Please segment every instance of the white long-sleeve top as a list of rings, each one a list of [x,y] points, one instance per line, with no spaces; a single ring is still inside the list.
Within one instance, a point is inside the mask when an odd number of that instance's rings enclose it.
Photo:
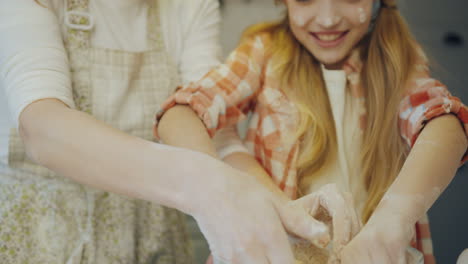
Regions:
[[[4,91],[8,104],[11,122],[0,126],[0,160],[7,160],[9,129],[17,125],[19,116],[26,106],[35,101],[45,98],[57,98],[73,108],[72,90],[66,52],[63,45],[63,38],[66,27],[64,22],[65,10],[65,0],[40,0],[47,8],[42,7],[32,0],[0,0],[0,88]],[[218,41],[220,17],[217,0],[160,0],[160,17],[163,37],[167,51],[177,65],[183,83],[198,80],[214,66],[218,64],[221,52]],[[91,45],[104,48],[138,52],[148,49],[146,41],[148,0],[89,0],[89,12],[96,22],[91,35]],[[0,105],[0,111],[8,111],[6,105]]]
[[[318,190],[324,185],[334,182],[341,191],[352,193],[357,211],[361,215],[368,197],[367,191],[365,187],[360,168],[360,152],[362,141],[362,130],[358,127],[362,109],[363,105],[358,102],[351,100],[352,96],[347,88],[347,77],[344,70],[328,70],[322,66],[322,71],[331,107],[335,128],[337,144],[337,155],[336,159],[310,179],[304,179],[301,183],[300,187],[303,194],[308,194]]]

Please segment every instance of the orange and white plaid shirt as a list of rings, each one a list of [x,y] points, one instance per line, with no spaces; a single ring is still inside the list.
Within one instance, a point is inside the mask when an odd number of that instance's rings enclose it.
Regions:
[[[156,118],[156,123],[166,110],[178,104],[190,105],[203,121],[210,135],[214,136],[218,130],[235,124],[244,119],[250,111],[252,115],[245,140],[245,145],[271,176],[273,181],[289,196],[295,200],[297,191],[297,170],[296,165],[300,143],[291,137],[297,125],[298,112],[293,103],[288,100],[280,89],[278,80],[274,76],[269,58],[266,52],[268,46],[272,43],[268,35],[261,35],[243,42],[228,58],[226,63],[212,70],[199,81],[181,88],[164,103]],[[403,98],[399,111],[401,135],[411,147],[423,127],[429,120],[443,114],[451,113],[459,117],[468,132],[468,110],[457,98],[451,96],[444,86],[429,77],[426,63],[416,66],[418,72],[412,76],[410,92]],[[412,245],[424,254],[425,263],[435,263],[432,251],[432,244],[427,216],[416,224],[416,237]],[[359,78],[362,65],[358,58],[358,54],[353,54],[344,66],[351,94],[365,103]],[[365,121],[365,108],[359,123],[355,125],[362,128]]]

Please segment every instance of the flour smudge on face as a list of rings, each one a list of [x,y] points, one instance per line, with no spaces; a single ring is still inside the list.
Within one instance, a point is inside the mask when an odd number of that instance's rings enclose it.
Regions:
[[[359,22],[362,24],[364,24],[368,19],[366,12],[365,13],[364,8],[360,7],[358,9],[357,7],[357,11],[359,18]]]
[[[297,15],[299,16],[295,16],[293,20],[294,20],[295,24],[300,27],[301,27],[305,26],[306,22],[305,18],[303,16]]]

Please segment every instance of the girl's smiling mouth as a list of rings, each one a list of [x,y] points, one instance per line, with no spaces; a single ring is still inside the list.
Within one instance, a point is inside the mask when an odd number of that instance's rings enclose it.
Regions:
[[[329,48],[337,46],[344,41],[344,40],[349,32],[350,31],[330,31],[328,32],[311,32],[309,33],[313,38],[316,43],[320,46],[325,48]]]

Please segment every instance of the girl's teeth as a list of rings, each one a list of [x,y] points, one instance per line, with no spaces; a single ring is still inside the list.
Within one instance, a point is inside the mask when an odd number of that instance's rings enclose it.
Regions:
[[[336,34],[332,35],[318,35],[318,38],[323,41],[333,41],[339,38],[340,36],[340,34]]]

